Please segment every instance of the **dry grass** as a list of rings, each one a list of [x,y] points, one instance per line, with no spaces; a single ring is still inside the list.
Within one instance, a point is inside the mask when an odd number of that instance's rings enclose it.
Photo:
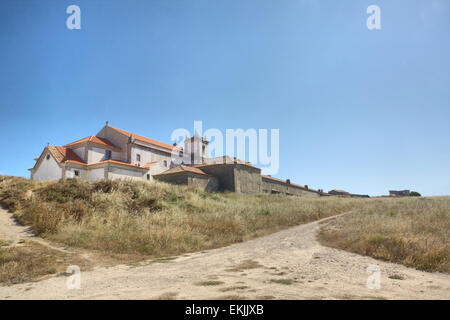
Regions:
[[[435,197],[429,198],[376,199],[371,201],[368,206],[359,212],[341,217],[322,227],[319,237],[320,241],[325,245],[393,262],[399,263],[427,271],[437,271],[450,273],[450,197]]]
[[[226,271],[231,272],[238,272],[250,269],[260,268],[263,267],[259,262],[252,260],[244,260],[239,264],[231,268],[227,269],[226,270]]]
[[[250,288],[247,286],[243,285],[241,286],[233,286],[219,289],[219,291],[224,292],[240,290],[244,290]]]
[[[270,282],[280,284],[287,285],[291,285],[295,283],[295,281],[291,279],[271,279]]]
[[[225,283],[221,281],[207,280],[209,281],[203,281],[196,283],[196,285],[201,286],[215,286],[220,285]]]
[[[36,280],[47,275],[64,272],[69,265],[77,265],[83,270],[89,269],[90,265],[87,261],[78,257],[54,250],[32,241],[27,241],[22,246],[14,247],[0,247],[0,284],[6,285]]]
[[[103,181],[89,183],[74,179],[69,179],[58,182],[37,182],[15,177],[0,177],[0,201],[10,208],[20,223],[31,226],[37,234],[47,239],[72,247],[97,250],[114,254],[137,254],[154,257],[175,255],[223,246],[270,233],[285,228],[345,212],[352,209],[364,207],[365,203],[364,199],[310,198],[291,197],[280,195],[246,195],[230,193],[212,194],[182,186],[176,186],[160,183],[149,184],[144,182],[114,181]]]

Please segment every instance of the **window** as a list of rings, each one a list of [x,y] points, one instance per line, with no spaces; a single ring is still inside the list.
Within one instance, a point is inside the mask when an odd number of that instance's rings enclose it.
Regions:
[[[167,160],[164,160],[163,163],[166,168],[167,166]]]
[[[150,180],[150,174],[147,174],[147,180]]]
[[[74,174],[76,178],[77,177],[79,176],[79,170],[74,170]]]
[[[136,161],[139,162],[141,161],[141,157],[140,154],[136,154]]]
[[[106,150],[105,153],[105,159],[111,159],[111,150]]]
[[[46,158],[48,161],[50,159],[50,155],[47,155]]]

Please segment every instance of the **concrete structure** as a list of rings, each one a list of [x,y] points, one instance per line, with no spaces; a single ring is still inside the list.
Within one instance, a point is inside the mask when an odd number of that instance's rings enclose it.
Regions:
[[[181,165],[174,168],[168,170],[162,173],[154,175],[154,178],[161,181],[174,184],[181,184],[203,189],[209,192],[215,192],[219,190],[219,182],[217,177],[207,174],[198,168]]]
[[[150,181],[157,180],[177,184],[182,184],[204,189],[211,192],[218,191],[229,191],[241,193],[261,193],[282,194],[315,197],[328,195],[321,190],[313,190],[290,182],[268,176],[261,175],[261,169],[254,167],[251,163],[227,156],[212,158],[208,158],[208,141],[196,132],[193,137],[185,139],[184,149],[174,145],[170,145],[113,127],[107,124],[95,135],[68,144],[64,146],[47,146],[39,157],[31,170],[31,179],[38,180],[58,180],[64,178],[78,178],[88,181],[94,181],[104,179],[128,179]],[[174,160],[181,160],[185,162],[179,162]]]
[[[333,190],[328,191],[328,194],[335,195],[346,196],[350,194],[349,192],[342,190],[337,190],[333,189]]]
[[[399,190],[401,191],[390,190],[389,192],[389,196],[392,197],[400,197],[409,196],[410,194],[410,190]]]
[[[292,183],[289,179],[285,181],[280,179],[269,176],[262,175],[262,179],[261,192],[265,193],[276,194],[282,194],[302,196],[313,197],[328,196],[328,194],[321,192],[323,191],[311,189],[307,186],[303,186]]]
[[[353,194],[343,190],[337,190],[333,189],[328,192],[329,195],[343,196],[352,197],[369,198],[369,195]]]

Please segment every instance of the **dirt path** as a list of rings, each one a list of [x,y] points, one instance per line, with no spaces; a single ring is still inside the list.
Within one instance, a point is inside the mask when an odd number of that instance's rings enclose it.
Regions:
[[[17,223],[13,217],[11,213],[1,206],[0,207],[0,240],[4,242],[10,246],[20,246],[24,240],[34,241],[42,245],[55,250],[66,253],[72,253],[72,252],[64,248],[57,247],[43,239],[34,235],[33,230],[29,227],[23,226]]]
[[[12,214],[0,206],[0,240],[5,241],[12,246],[20,245],[21,240],[30,239],[34,237],[33,233],[30,227],[25,227],[19,224],[12,218]]]
[[[315,239],[320,220],[272,234],[264,237],[222,248],[181,256],[174,259],[162,259],[136,266],[121,265],[108,268],[99,268],[81,273],[81,289],[68,290],[66,286],[67,277],[56,277],[38,282],[21,284],[8,287],[0,287],[0,299],[213,299],[218,298],[249,299],[450,299],[450,275],[423,272],[395,264],[384,262],[339,250],[321,246]],[[366,284],[368,276],[366,270],[369,265],[377,265],[381,272],[380,289],[367,289]],[[403,279],[391,279],[394,275]]]

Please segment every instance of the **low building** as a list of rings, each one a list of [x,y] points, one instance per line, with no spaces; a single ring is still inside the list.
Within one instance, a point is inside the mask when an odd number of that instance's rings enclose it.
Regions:
[[[336,195],[345,196],[350,195],[350,193],[346,191],[342,190],[337,190],[333,189],[328,192],[328,194],[332,195]]]
[[[181,165],[176,167],[155,175],[153,177],[157,180],[173,184],[178,184],[191,186],[196,188],[200,188],[209,192],[215,192],[219,190],[219,182],[218,178],[212,175],[207,174],[201,170],[195,167]]]
[[[303,186],[297,184],[291,183],[290,179],[284,180],[276,178],[269,176],[263,175],[261,176],[262,182],[262,190],[261,188],[262,193],[279,194],[293,195],[313,197],[325,196],[329,194],[324,193],[320,190],[310,189],[307,185]]]
[[[402,190],[398,191],[394,190],[389,190],[389,196],[392,197],[401,197],[410,196],[410,190]]]
[[[342,190],[331,190],[327,193],[330,195],[343,196],[352,197],[367,198],[371,197],[368,195],[356,194],[350,193],[346,191]]]

